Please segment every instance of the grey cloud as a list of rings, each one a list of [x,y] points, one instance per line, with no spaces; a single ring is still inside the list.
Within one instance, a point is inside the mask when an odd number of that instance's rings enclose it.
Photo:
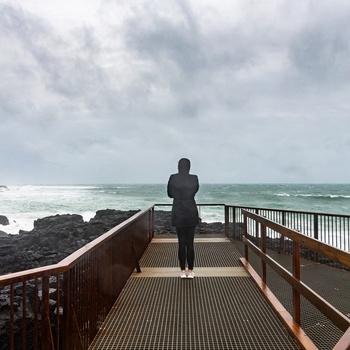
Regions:
[[[127,46],[134,49],[143,57],[147,57],[152,60],[155,60],[161,64],[165,64],[169,61],[175,63],[178,68],[187,72],[193,72],[203,65],[205,57],[200,44],[200,40],[196,21],[190,13],[190,9],[186,6],[180,5],[176,2],[172,2],[173,6],[177,8],[181,13],[183,21],[170,21],[162,16],[157,10],[157,4],[151,4],[136,13],[134,18],[130,19],[126,22],[126,35],[125,40]]]
[[[252,33],[247,22],[248,29],[240,28],[233,24],[224,30],[219,25],[208,32],[195,16],[194,10],[177,5],[177,9],[181,14],[180,19],[172,20],[162,15],[156,6],[152,7],[148,4],[145,11],[136,12],[133,18],[126,23],[125,45],[134,51],[138,60],[149,62],[153,67],[151,78],[156,84],[163,79],[178,103],[177,113],[179,117],[188,115],[197,116],[211,108],[242,108],[250,104],[253,95],[271,93],[271,89],[279,91],[280,87],[275,83],[276,78],[263,74],[255,77],[250,73],[253,69],[262,70],[265,53],[275,50],[283,52],[286,44],[275,45],[276,37],[270,38],[264,42],[264,34],[257,30]],[[283,75],[277,79],[286,79]],[[179,3],[173,2],[174,6]]]
[[[178,1],[142,1],[135,4],[125,1],[125,19],[106,24],[98,16],[95,23],[61,31],[46,19],[14,7],[1,5],[0,44],[10,39],[12,45],[0,51],[0,60],[7,83],[0,82],[1,144],[15,151],[6,153],[1,146],[0,153],[10,164],[6,173],[9,180],[23,158],[27,159],[24,179],[38,177],[38,182],[124,182],[163,182],[170,170],[175,172],[177,159],[185,155],[193,160],[194,170],[199,173],[202,182],[217,182],[320,181],[327,179],[338,181],[345,179],[349,169],[345,161],[349,126],[349,89],[346,84],[349,72],[349,24],[345,21],[347,5],[337,0],[329,17],[326,2],[307,1],[309,8],[301,2],[267,2],[266,7],[257,3],[242,0],[240,10],[232,20],[228,13],[225,23],[218,22],[215,11],[206,18],[199,3]],[[332,170],[326,174],[324,168],[331,164]],[[106,1],[104,11],[108,10],[111,2]],[[0,182],[7,182],[2,172]]]
[[[350,8],[350,4],[342,2],[343,8],[333,7],[333,3],[329,3],[324,6],[319,6],[318,2],[313,2],[313,6],[310,6],[308,20],[295,36],[290,46],[290,56],[295,66],[302,74],[307,75],[307,79],[311,79],[317,84],[328,84],[333,85],[335,81],[343,83],[348,82],[350,75],[350,25],[348,15]]]
[[[15,9],[9,6],[2,6],[2,29],[6,32],[11,33],[14,43],[18,42],[23,47],[23,52],[27,55],[28,59],[32,58],[37,67],[30,67],[22,68],[22,70],[27,70],[27,76],[35,68],[40,68],[42,79],[47,88],[53,92],[72,99],[97,94],[100,87],[105,85],[105,78],[102,70],[94,60],[101,50],[95,37],[93,29],[89,28],[82,28],[74,30],[69,38],[63,38],[47,23],[40,18],[36,18],[26,13],[22,10]],[[29,77],[21,74],[21,79],[28,79]]]

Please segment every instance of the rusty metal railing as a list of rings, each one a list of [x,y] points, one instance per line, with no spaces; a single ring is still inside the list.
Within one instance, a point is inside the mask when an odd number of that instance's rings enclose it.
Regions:
[[[300,249],[301,245],[330,259],[337,262],[343,266],[350,268],[350,253],[341,250],[316,240],[287,227],[273,221],[262,216],[246,210],[242,210],[242,214],[244,218],[243,241],[245,244],[245,256],[241,261],[251,274],[267,298],[279,314],[281,318],[299,343],[302,348],[308,350],[317,348],[300,327],[300,317],[301,313],[300,302],[301,295],[305,297],[309,301],[341,330],[345,333],[333,349],[336,350],[346,350],[350,348],[350,319],[345,316],[300,280]],[[287,238],[292,242],[292,274],[276,262],[267,253],[267,230],[274,231]],[[293,311],[291,316],[287,311],[271,292],[268,287],[267,282],[267,264],[292,286],[293,290]],[[262,278],[257,274],[249,263],[249,249],[253,251],[261,260],[262,264]],[[254,238],[252,231],[260,231],[260,239],[254,244],[250,238]]]
[[[198,204],[199,212],[203,214],[204,218],[215,210],[216,214],[221,211],[222,215],[217,215],[224,223],[224,232],[228,237],[242,240],[243,236],[243,225],[244,217],[242,211],[249,210],[255,213],[280,224],[303,233],[309,237],[350,253],[350,215],[315,212],[297,211],[275,208],[250,207],[224,204]],[[292,254],[292,246],[291,241],[280,233],[267,228],[267,247],[281,253]],[[311,260],[322,263],[326,263],[337,267],[344,268],[337,262],[306,247],[302,246],[302,257]],[[261,232],[257,223],[251,230],[251,233],[257,242],[261,238]],[[164,207],[169,208],[172,204],[156,204],[153,206],[159,208]]]
[[[301,232],[307,236],[350,253],[350,215],[286,210],[281,209],[250,207],[245,207],[229,205],[225,205],[226,234],[230,237],[238,239],[242,239],[243,210],[248,210],[280,224]],[[267,228],[268,247],[279,252],[288,252],[288,248],[291,248],[288,239],[279,233]],[[329,259],[318,254],[310,250],[305,249],[303,252],[303,257],[317,261],[326,262],[325,259]],[[261,235],[258,224],[252,230],[251,234],[258,239]]]
[[[157,204],[138,213],[55,265],[0,276],[0,326],[8,329],[7,335],[2,336],[0,345],[11,350],[20,348],[26,349],[28,344],[32,344],[34,349],[53,349],[58,350],[87,349],[131,273],[138,265],[138,261],[153,236],[154,224],[154,206],[169,206],[169,204]],[[249,208],[255,212],[281,224],[296,230],[300,230],[318,241],[340,246],[344,251],[350,251],[349,243],[350,239],[349,226],[350,216],[330,214],[299,212],[279,209],[257,208]],[[247,207],[219,204],[199,204],[199,208],[215,207],[218,211],[222,210],[222,217],[225,224],[224,231],[228,237],[243,238],[243,213]],[[268,227],[266,233],[267,239],[266,244],[277,250],[286,251],[291,241],[289,237]],[[253,224],[251,233],[261,241],[262,233],[259,225]],[[307,248],[314,258],[322,259],[318,251]]]
[[[87,349],[133,270],[138,267],[138,260],[142,255],[152,238],[153,218],[153,206],[140,212],[83,247],[57,264],[30,270],[0,276],[0,300],[9,302],[7,307],[1,309],[1,326],[8,329],[7,335],[2,335],[0,349],[27,349],[30,343],[32,349],[50,350],[55,349],[71,350],[76,349]]]

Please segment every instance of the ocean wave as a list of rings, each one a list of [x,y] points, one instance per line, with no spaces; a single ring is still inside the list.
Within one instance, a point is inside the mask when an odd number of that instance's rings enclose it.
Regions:
[[[24,185],[20,186],[9,186],[8,189],[26,191],[37,191],[56,190],[73,190],[92,189],[96,189],[100,188],[100,186],[92,185]]]
[[[319,199],[325,198],[323,199],[350,199],[350,195],[343,195],[325,194],[296,194],[295,197],[306,197],[310,198],[311,197]]]
[[[8,217],[11,223],[4,231],[18,234],[18,229],[31,230],[34,220],[51,215],[71,213],[83,215],[84,220],[89,220],[99,209],[113,208],[121,210],[142,209],[154,203],[170,204],[171,200],[166,193],[166,184],[152,185],[108,184],[95,184],[85,185],[48,185],[42,186],[38,185],[16,186],[9,185],[5,187],[0,187],[0,214]],[[294,209],[319,212],[340,213],[349,214],[350,185],[279,185],[260,185],[202,184],[196,197],[197,203],[203,204],[208,203],[223,203],[257,207]],[[222,207],[202,207],[201,212],[205,222],[214,222],[224,220]]]
[[[286,193],[277,193],[276,196],[283,197],[290,197],[290,194]]]

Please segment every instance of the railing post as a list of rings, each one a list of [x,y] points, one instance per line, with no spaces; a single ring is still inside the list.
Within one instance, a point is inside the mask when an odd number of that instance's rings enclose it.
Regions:
[[[26,338],[27,334],[26,329],[26,308],[27,310],[26,303],[26,283],[24,280],[22,284],[23,297],[23,301],[22,320],[22,349],[26,349],[27,348],[26,343]]]
[[[282,254],[283,253],[285,252],[285,239],[284,235],[280,235],[279,249],[278,253]],[[283,210],[282,212],[282,225],[285,226],[285,214],[286,214]]]
[[[15,296],[14,289],[14,285],[12,282],[11,286],[10,299],[10,350],[14,350],[15,346],[14,327],[14,294]]]
[[[256,220],[255,223],[255,243],[258,247],[260,245],[259,242],[259,224]],[[259,215],[259,211],[257,208],[255,211],[256,215]]]
[[[233,222],[232,228],[233,230],[232,237],[236,239],[240,237],[237,237],[236,230],[236,207],[231,207],[232,213],[232,224]]]
[[[263,253],[266,254],[267,239],[266,234],[266,226],[262,224],[261,227],[261,234],[262,244],[261,248]],[[262,278],[264,283],[266,284],[267,280],[266,275],[266,263],[264,260],[260,260],[262,261]]]
[[[292,271],[294,278],[300,281],[300,244],[294,241],[293,242],[293,262]],[[300,324],[300,294],[298,291],[293,288],[293,319],[299,326]]]
[[[229,208],[226,204],[224,207],[225,223],[225,235],[228,237],[230,237],[229,227],[230,221],[229,212]]]
[[[318,219],[318,215],[316,214],[314,214],[314,239],[318,240],[319,238],[319,230]],[[315,252],[315,261],[318,262],[319,258],[318,254],[319,253]]]
[[[154,216],[155,212],[154,207],[153,205],[151,212],[151,237],[150,242],[154,237],[154,226],[155,220],[154,218],[155,214]]]
[[[248,239],[248,229],[247,218],[245,214],[244,217],[244,236],[247,241]],[[245,258],[248,263],[249,258],[248,260],[248,246],[246,242],[244,242],[245,244],[245,249],[244,247],[245,254]]]
[[[63,325],[62,344],[63,350],[69,350],[70,348],[70,341],[69,343],[70,338],[69,333],[70,335],[70,303],[71,305],[70,296],[70,274],[68,270],[67,272],[63,273]]]
[[[50,288],[49,281],[49,276],[43,276],[42,279],[42,321],[41,319],[42,325],[42,332],[41,336],[42,342],[42,350],[53,350],[54,348],[50,318],[50,299],[49,292]]]

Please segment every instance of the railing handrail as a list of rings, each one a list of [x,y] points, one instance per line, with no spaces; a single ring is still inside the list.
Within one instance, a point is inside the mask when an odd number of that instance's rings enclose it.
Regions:
[[[247,206],[243,205],[225,204],[225,206],[239,208],[253,210],[257,210],[276,211],[288,213],[294,213],[312,215],[317,215],[334,216],[338,216],[350,218],[350,214],[336,213],[320,212],[316,211],[296,210],[292,209],[276,208],[267,207]]]
[[[324,215],[331,216],[341,216],[350,218],[350,214],[338,213],[333,213],[314,211],[301,210],[293,209],[278,208],[272,207],[264,207],[256,206],[244,205],[224,203],[203,203],[199,202],[198,201],[197,206],[223,206],[239,208],[258,210],[264,210],[277,211],[289,213],[310,214]],[[152,205],[155,207],[160,206],[172,206],[172,203],[157,203]]]

